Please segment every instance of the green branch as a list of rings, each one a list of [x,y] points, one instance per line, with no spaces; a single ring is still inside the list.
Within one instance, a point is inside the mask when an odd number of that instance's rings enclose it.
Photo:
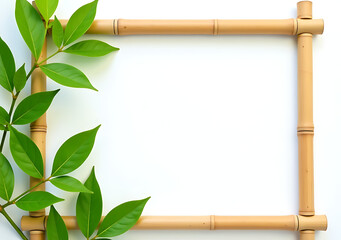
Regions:
[[[20,92],[19,92],[15,95],[13,95],[12,100],[12,101],[9,113],[10,118],[11,118],[13,113],[15,104],[17,100],[18,96]],[[3,133],[0,146],[0,152],[2,153],[4,145],[8,130],[7,131],[8,125],[7,123],[6,128]]]
[[[48,60],[55,56],[59,53],[63,51],[62,49],[58,49],[57,51],[50,56],[36,64],[37,66],[37,67],[41,65],[47,61]]]
[[[28,240],[28,239],[20,229],[14,222],[13,220],[4,209],[0,207],[1,210],[0,211],[2,215],[3,215],[16,231],[20,236],[23,240]]]
[[[51,177],[49,177],[49,178],[41,180],[39,183],[32,187],[27,190],[12,200],[8,201],[7,203],[2,206],[2,208],[5,208],[16,203],[16,201],[20,199],[22,197],[30,192],[41,185],[49,181],[50,181]]]

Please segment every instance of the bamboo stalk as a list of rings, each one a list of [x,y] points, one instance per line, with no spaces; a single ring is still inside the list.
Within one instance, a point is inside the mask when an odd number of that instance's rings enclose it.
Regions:
[[[285,216],[210,216],[142,216],[133,228],[135,230],[287,230],[291,231],[312,230],[321,230],[325,231],[327,228],[327,219],[325,215],[309,217],[291,215]],[[28,216],[24,216],[21,222],[21,226],[24,231],[37,230],[43,231],[46,227],[46,217],[34,218]],[[68,229],[71,230],[79,229],[77,222],[76,217],[72,216],[64,216],[63,219]]]
[[[31,124],[31,138],[35,143],[38,147],[41,152],[43,158],[44,164],[44,169],[46,165],[45,163],[46,157],[46,133],[47,129],[46,120],[46,113],[37,120]],[[46,90],[46,77],[44,73],[39,69],[35,69],[32,74],[31,81],[31,92],[32,94],[44,91]],[[34,233],[30,232],[30,240],[36,240],[45,239],[44,232],[35,232]],[[30,212],[30,216],[35,217],[45,216],[45,209],[43,209],[38,211]],[[42,60],[46,58],[47,50],[47,42],[45,41],[42,52],[41,56],[38,60]],[[42,179],[36,179],[30,176],[30,187],[37,185]],[[45,184],[41,184],[40,186],[34,189],[34,191],[45,191]],[[32,60],[34,65],[34,58]]]
[[[39,119],[32,123],[30,127],[31,131],[31,138],[35,143],[38,147],[41,152],[44,162],[45,167],[46,149],[46,135],[47,129],[46,118],[46,114],[45,114],[39,118]],[[32,94],[40,92],[46,91],[46,77],[44,73],[39,68],[34,70],[32,74],[31,81],[31,92]],[[41,60],[46,59],[47,51],[47,42],[45,41],[42,51],[42,53],[38,61]],[[30,178],[30,186],[32,187],[40,183],[41,179]],[[31,216],[40,216],[45,213],[45,210],[39,210],[41,211],[30,212]],[[40,186],[35,189],[35,191],[45,191],[45,184],[41,184]],[[32,63],[33,64],[36,62],[33,56]]]
[[[265,230],[282,230],[297,231],[298,227],[298,218],[294,214],[289,216],[143,216],[132,229],[137,230],[226,230],[230,229]],[[45,230],[46,217],[36,218],[32,218],[28,216],[23,216],[21,226],[24,231],[33,230]],[[71,230],[79,229],[77,222],[76,217],[72,216],[64,216],[63,219],[68,229]]]
[[[313,157],[313,138],[314,134],[313,113],[313,79],[312,47],[312,34],[308,33],[305,33],[298,35],[298,130],[298,136],[299,180],[299,214],[308,216],[315,214],[314,207],[314,180]],[[307,17],[309,10],[301,8],[307,8],[311,9],[310,4],[305,1],[298,3],[298,13],[304,12]]]
[[[295,27],[295,19],[277,20],[138,20],[118,19],[118,35],[159,34],[199,34],[212,35],[235,34],[275,34],[294,35],[296,30]]]
[[[298,150],[299,172],[299,214],[305,216],[311,216],[315,215],[314,202],[314,176],[313,153],[313,138],[314,134],[313,113],[313,63],[312,34],[308,32],[303,33],[298,35],[298,41],[297,45],[298,49],[298,99],[298,125],[297,129],[298,133]],[[298,19],[312,19],[312,2],[308,1],[300,1],[297,6],[297,13]],[[315,231],[310,231],[300,231],[300,240],[315,240]]]
[[[300,234],[300,240],[314,240],[315,238],[315,231],[312,231],[309,230],[305,231],[301,231]]]
[[[206,35],[248,34],[265,34],[294,35],[305,32],[310,32],[314,34],[322,34],[324,26],[323,20],[319,19],[312,19],[308,20],[296,19],[266,20],[212,20],[169,20],[119,19],[113,20],[95,20],[91,26],[87,33],[90,34],[128,35],[147,35],[156,34],[161,35],[168,34],[172,35],[176,34],[187,35],[199,34]],[[60,20],[61,24],[65,28],[67,24],[68,20]]]
[[[31,124],[30,128],[31,132],[31,138],[35,143],[41,152],[43,158],[44,168],[45,173],[46,159],[46,137],[47,127],[46,118],[46,114],[41,116],[41,117]],[[46,91],[46,75],[38,68],[33,71],[31,78],[31,92],[32,94],[40,92]],[[45,239],[45,231],[30,231],[30,240],[41,240]],[[32,65],[45,59],[46,59],[47,55],[47,40],[45,40],[40,57],[37,60],[32,57]],[[28,213],[33,217],[40,217],[45,216],[45,209]],[[37,179],[30,177],[30,187],[37,185],[42,179]],[[40,186],[34,189],[34,191],[45,191],[45,184],[41,184]],[[34,1],[32,4],[37,10],[37,8]]]

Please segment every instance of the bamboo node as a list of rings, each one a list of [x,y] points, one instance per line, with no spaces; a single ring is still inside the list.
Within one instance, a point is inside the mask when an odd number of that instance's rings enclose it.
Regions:
[[[312,131],[298,131],[297,133],[298,137],[300,135],[314,135],[314,132]]]
[[[215,217],[216,216],[212,215],[210,217],[210,230],[215,230]]]
[[[118,23],[119,19],[114,19],[114,25],[113,23],[114,29],[113,28],[114,35],[119,35],[118,27]]]
[[[47,127],[31,127],[31,132],[42,132],[46,133],[47,131]]]
[[[215,19],[213,25],[213,30],[214,28],[213,32],[213,35],[218,35],[218,19]]]
[[[298,23],[297,19],[293,19],[293,34],[291,35],[297,35],[298,29]]]
[[[314,132],[314,125],[308,124],[310,125],[301,125],[297,126],[297,132]]]

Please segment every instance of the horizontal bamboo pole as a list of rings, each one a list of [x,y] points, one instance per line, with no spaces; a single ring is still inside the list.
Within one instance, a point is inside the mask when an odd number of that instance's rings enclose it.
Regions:
[[[295,19],[275,20],[138,20],[118,19],[118,34],[121,35],[158,34],[197,34],[212,35],[235,34],[275,34],[294,35],[296,31],[295,26]]]
[[[291,231],[308,230],[327,230],[327,220],[326,216],[318,216],[308,217],[292,215],[286,216],[143,216],[132,229],[137,230],[287,230]],[[27,231],[37,230],[44,231],[46,227],[46,217],[35,218],[27,216],[23,216],[21,223],[22,230]],[[79,229],[77,222],[76,217],[72,216],[64,216],[63,219],[68,229],[71,230]]]
[[[314,34],[323,34],[324,22],[320,19],[311,19],[307,20],[301,19],[262,20],[188,20],[152,20],[142,19],[138,20],[126,19],[115,19],[113,20],[95,20],[91,26],[87,33],[92,34],[125,35],[172,35],[176,34],[183,35],[193,35],[197,34],[204,35],[224,35],[233,34],[237,35],[244,34],[265,34],[288,35],[294,35],[306,32]],[[68,20],[60,20],[61,24],[65,28],[67,24]]]

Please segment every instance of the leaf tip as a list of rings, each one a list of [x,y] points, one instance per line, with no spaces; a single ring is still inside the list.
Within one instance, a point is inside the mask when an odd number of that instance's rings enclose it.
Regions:
[[[94,131],[96,135],[101,126],[101,124],[99,125],[91,130],[89,131]]]
[[[148,197],[143,200],[148,201],[151,199],[151,196]]]

